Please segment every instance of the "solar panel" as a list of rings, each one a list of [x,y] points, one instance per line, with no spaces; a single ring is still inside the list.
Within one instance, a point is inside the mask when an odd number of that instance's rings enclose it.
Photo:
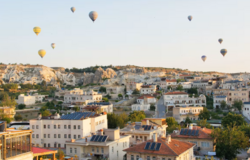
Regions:
[[[144,129],[144,130],[148,130],[148,125],[146,125]]]
[[[101,142],[105,142],[106,141],[108,136],[103,136],[102,140],[101,141]]]
[[[143,125],[142,128],[145,128],[145,125]]]
[[[158,151],[160,150],[161,144],[162,143],[157,143],[156,148],[155,150]]]
[[[186,135],[188,130],[186,129],[185,128],[183,135]]]
[[[102,136],[101,136],[95,141],[101,142],[102,138],[104,137]]]
[[[199,134],[199,130],[196,130],[195,136],[198,136]]]
[[[148,130],[151,130],[151,126],[152,128],[151,124],[148,128]]]
[[[92,136],[90,141],[93,141],[96,137],[96,135],[94,135]]]
[[[195,130],[192,130],[192,134],[190,135],[194,136],[195,134]]]
[[[137,130],[140,129],[141,126],[139,125],[135,125],[135,129]]]
[[[188,136],[191,136],[192,130],[188,130]]]
[[[183,135],[184,129],[181,129],[180,135]]]
[[[151,143],[149,142],[147,142],[144,149],[147,150],[148,150]]]
[[[100,136],[101,135],[97,135],[95,139],[92,141],[97,141],[97,140]]]
[[[154,142],[153,142],[150,148],[150,150],[154,150],[155,148],[156,143]]]

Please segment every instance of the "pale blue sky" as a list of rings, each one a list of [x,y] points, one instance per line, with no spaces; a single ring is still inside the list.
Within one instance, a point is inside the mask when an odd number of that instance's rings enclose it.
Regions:
[[[250,0],[7,0],[1,2],[0,19],[0,50],[1,58],[0,62],[7,63],[21,63],[40,64],[52,67],[57,66],[69,68],[75,67],[80,68],[98,65],[129,65],[175,68],[204,71],[241,72],[250,72],[249,66],[250,52]],[[89,18],[88,15],[91,10],[98,12],[99,16],[94,24]],[[48,52],[42,60],[38,55],[38,49],[44,49]],[[42,30],[38,37],[34,34],[33,28],[38,25]],[[225,48],[229,51],[224,58],[220,53],[221,48]],[[201,55],[207,55],[207,61],[204,63],[201,59]],[[188,14],[193,16],[193,21],[189,22],[187,18]],[[73,5],[76,9],[75,14],[69,10]],[[220,45],[217,38],[223,38],[224,42]],[[56,48],[53,50],[50,43],[56,43]]]

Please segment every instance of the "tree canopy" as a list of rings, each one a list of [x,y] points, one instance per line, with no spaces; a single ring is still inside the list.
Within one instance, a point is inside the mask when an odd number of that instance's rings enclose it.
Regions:
[[[225,101],[223,101],[225,100],[221,101],[220,106],[221,104],[221,109],[225,109],[227,105]]]
[[[51,115],[51,112],[48,110],[44,110],[46,111],[42,111],[42,113],[41,113],[43,117],[46,117]]]
[[[232,106],[240,111],[242,110],[243,102],[240,100],[236,100],[234,101]]]
[[[245,135],[243,131],[242,131],[236,126],[231,127],[224,127],[223,129],[219,128],[217,128],[212,132],[211,136],[215,139],[216,143],[216,156],[220,158],[224,158],[230,160],[234,159],[237,155],[241,149],[246,149],[248,146],[249,138]]]
[[[169,118],[166,118],[167,125],[168,125],[167,129],[167,133],[170,134],[175,130],[178,129],[178,130],[182,128],[181,127],[175,119],[176,118],[171,117],[167,117]]]
[[[177,90],[182,91],[183,90],[183,86],[180,84],[179,84],[176,89]]]
[[[4,97],[1,103],[1,106],[6,106],[14,108],[16,105],[17,104],[15,98],[13,98],[15,97],[11,98],[7,95],[4,95]]]
[[[130,113],[129,116],[129,120],[132,122],[141,122],[141,119],[142,121],[145,117],[146,118],[144,111],[134,111]]]
[[[235,125],[236,126],[240,126],[246,124],[246,122],[243,117],[242,115],[238,114],[228,113],[228,115],[224,117],[223,116],[222,122],[223,123],[221,123],[223,127],[229,127],[227,126],[232,127]]]
[[[18,109],[23,109],[27,106],[24,104],[19,104],[18,107]]]
[[[200,119],[204,119],[209,120],[211,115],[208,109],[204,107],[203,110],[204,111],[200,111],[199,118]]]
[[[108,128],[117,128],[119,126],[120,128],[124,128],[125,125],[128,121],[128,117],[126,113],[123,113],[119,115],[117,114],[112,113],[108,113],[107,115],[108,123]]]
[[[134,94],[140,94],[139,90],[137,89],[136,89],[131,93]]]
[[[99,92],[103,92],[106,93],[106,87],[101,86],[99,90]]]

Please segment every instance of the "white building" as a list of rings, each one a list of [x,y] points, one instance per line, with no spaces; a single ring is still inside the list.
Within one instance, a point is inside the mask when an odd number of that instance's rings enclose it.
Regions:
[[[91,101],[98,102],[102,100],[102,95],[97,92],[96,92],[92,90],[88,92],[82,92],[84,91],[78,88],[74,88],[76,89],[70,91],[70,92],[65,94],[64,97],[64,103],[69,104],[85,103],[87,101]]]
[[[192,86],[192,82],[179,82],[178,85],[182,85],[183,87],[183,89],[190,89]]]
[[[199,93],[206,94],[206,87],[208,84],[208,80],[203,80],[205,81],[193,81],[192,86],[192,88],[197,88],[198,92]]]
[[[202,94],[198,97],[194,97],[194,95],[191,97],[189,97],[188,93],[184,92],[179,92],[179,91],[177,92],[168,92],[163,95],[164,100],[164,104],[167,108],[167,111],[173,111],[171,110],[175,107],[179,107],[184,105],[189,106],[206,106],[206,97],[203,95]]]
[[[243,114],[243,116],[247,118],[249,121],[250,119],[250,102],[244,102],[244,105],[242,110]]]
[[[34,97],[35,95],[35,101],[38,102],[42,102],[43,100],[46,96],[44,95],[40,95],[37,93],[33,94]]]
[[[106,87],[106,93],[109,94],[123,94],[124,92],[124,88],[126,87],[122,86],[112,86],[110,87]]]
[[[213,107],[217,109],[221,108],[221,102],[224,101],[227,103],[227,96],[221,95],[219,96],[214,96],[213,99]]]
[[[138,99],[137,97],[137,103],[139,104],[143,104],[141,103],[146,104],[152,104],[156,103],[156,98],[150,95],[141,95]]]
[[[18,97],[17,103],[20,104],[30,105],[35,104],[36,100],[36,97],[35,96],[27,95],[27,96],[23,94],[20,94]]]
[[[76,156],[81,160],[87,160],[101,158],[106,158],[110,160],[123,160],[126,153],[123,150],[129,147],[129,140],[130,136],[124,136],[120,135],[120,130],[119,128],[117,129],[108,129],[100,130],[99,134],[98,135],[94,135],[90,137],[86,137],[82,139],[74,140],[70,141],[72,142],[67,142],[66,147],[66,154],[72,157]],[[104,130],[104,135],[103,133]]]
[[[93,112],[75,112],[75,113],[64,115],[60,117],[60,115],[58,114],[54,116],[44,117],[39,116],[38,119],[34,119],[30,120],[30,124],[31,128],[33,131],[32,138],[32,142],[35,146],[42,147],[65,148],[66,144],[66,141],[70,141],[72,139],[80,139],[83,137],[85,137],[96,133],[98,130],[107,128],[107,115],[99,115]]]
[[[143,104],[132,104],[131,107],[132,111],[146,111],[150,110],[150,104],[146,104],[142,103]]]
[[[192,120],[197,120],[199,119],[199,115],[202,110],[203,112],[203,107],[195,106],[197,107],[189,106],[185,106],[181,107],[175,107],[173,110],[173,116],[178,123],[185,122],[186,118],[188,117]]]
[[[143,85],[142,87],[141,85],[140,94],[154,94],[156,91],[156,85]]]

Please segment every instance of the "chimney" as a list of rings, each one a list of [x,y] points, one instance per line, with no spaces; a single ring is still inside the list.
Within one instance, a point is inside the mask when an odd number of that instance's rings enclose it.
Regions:
[[[153,133],[153,141],[156,142],[157,142],[157,133]]]
[[[189,130],[190,128],[192,131],[193,127],[193,124],[190,124],[189,126]]]
[[[85,142],[87,142],[87,138],[85,138]]]
[[[166,143],[169,144],[171,141],[171,135],[168,135],[166,139]]]
[[[149,125],[149,120],[146,120],[146,125]]]
[[[103,129],[100,129],[99,134],[102,135],[103,135]]]

